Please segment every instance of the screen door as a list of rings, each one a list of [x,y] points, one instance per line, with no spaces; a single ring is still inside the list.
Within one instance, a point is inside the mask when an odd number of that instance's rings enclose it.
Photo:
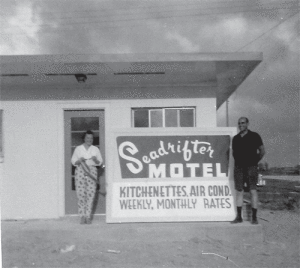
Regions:
[[[78,111],[64,111],[65,137],[65,215],[74,215],[78,213],[77,199],[75,185],[75,167],[71,163],[71,158],[76,146],[81,145],[83,142],[82,136],[88,129],[94,132],[94,143],[92,144],[99,148],[105,165],[105,140],[104,133],[105,135],[104,126],[104,110],[82,110]],[[105,196],[106,192],[105,185],[105,167],[103,168],[98,168],[98,178],[99,183],[97,189],[94,206],[93,214],[105,214]]]

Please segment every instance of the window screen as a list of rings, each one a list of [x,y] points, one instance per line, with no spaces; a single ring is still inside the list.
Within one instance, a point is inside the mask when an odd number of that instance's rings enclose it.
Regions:
[[[134,127],[149,127],[149,111],[146,109],[137,109],[139,110],[134,110],[133,113]]]
[[[163,113],[161,109],[156,109],[158,110],[150,110],[150,122],[151,122],[150,126],[153,127],[163,127]]]
[[[191,107],[185,107],[181,108],[136,108],[132,109],[133,119],[132,123],[133,127],[190,127],[195,127],[195,108]]]

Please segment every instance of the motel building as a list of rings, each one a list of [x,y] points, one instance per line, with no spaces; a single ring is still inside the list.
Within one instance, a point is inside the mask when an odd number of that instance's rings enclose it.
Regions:
[[[53,219],[77,214],[77,201],[71,157],[76,146],[82,144],[82,134],[87,130],[94,131],[94,144],[100,148],[105,166],[98,169],[99,184],[95,204],[94,214],[105,214],[106,223],[177,221],[232,221],[235,217],[235,208],[231,138],[238,132],[236,127],[217,127],[217,110],[240,85],[262,60],[262,53],[216,53],[212,54],[192,53],[172,54],[134,54],[64,55],[0,56],[1,101],[0,105],[1,145],[0,173],[1,177],[1,216],[3,220],[16,219]]]

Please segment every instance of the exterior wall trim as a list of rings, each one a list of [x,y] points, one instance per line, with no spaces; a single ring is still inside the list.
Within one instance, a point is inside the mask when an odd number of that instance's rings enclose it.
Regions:
[[[65,217],[65,180],[64,176],[65,162],[64,151],[65,145],[64,134],[65,136],[64,129],[64,111],[71,110],[104,110],[105,114],[105,142],[106,144],[109,131],[109,125],[110,103],[106,101],[101,101],[81,101],[65,102],[61,101],[57,102],[58,109],[59,111],[57,115],[57,119],[58,125],[57,124],[58,144],[59,151],[58,154],[59,157],[58,162],[58,191],[59,195],[58,210],[58,217]]]

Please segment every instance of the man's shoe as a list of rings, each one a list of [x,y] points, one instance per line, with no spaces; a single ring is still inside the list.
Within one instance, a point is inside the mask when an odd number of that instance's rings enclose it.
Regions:
[[[243,219],[239,217],[236,217],[235,220],[231,221],[231,225],[232,224],[242,223],[243,221]]]
[[[80,220],[80,224],[85,224],[86,222],[86,221],[85,217],[81,217]]]
[[[254,225],[258,224],[258,220],[256,219],[252,219],[251,224],[256,224]]]
[[[86,218],[86,224],[91,224],[92,222],[90,218]]]

